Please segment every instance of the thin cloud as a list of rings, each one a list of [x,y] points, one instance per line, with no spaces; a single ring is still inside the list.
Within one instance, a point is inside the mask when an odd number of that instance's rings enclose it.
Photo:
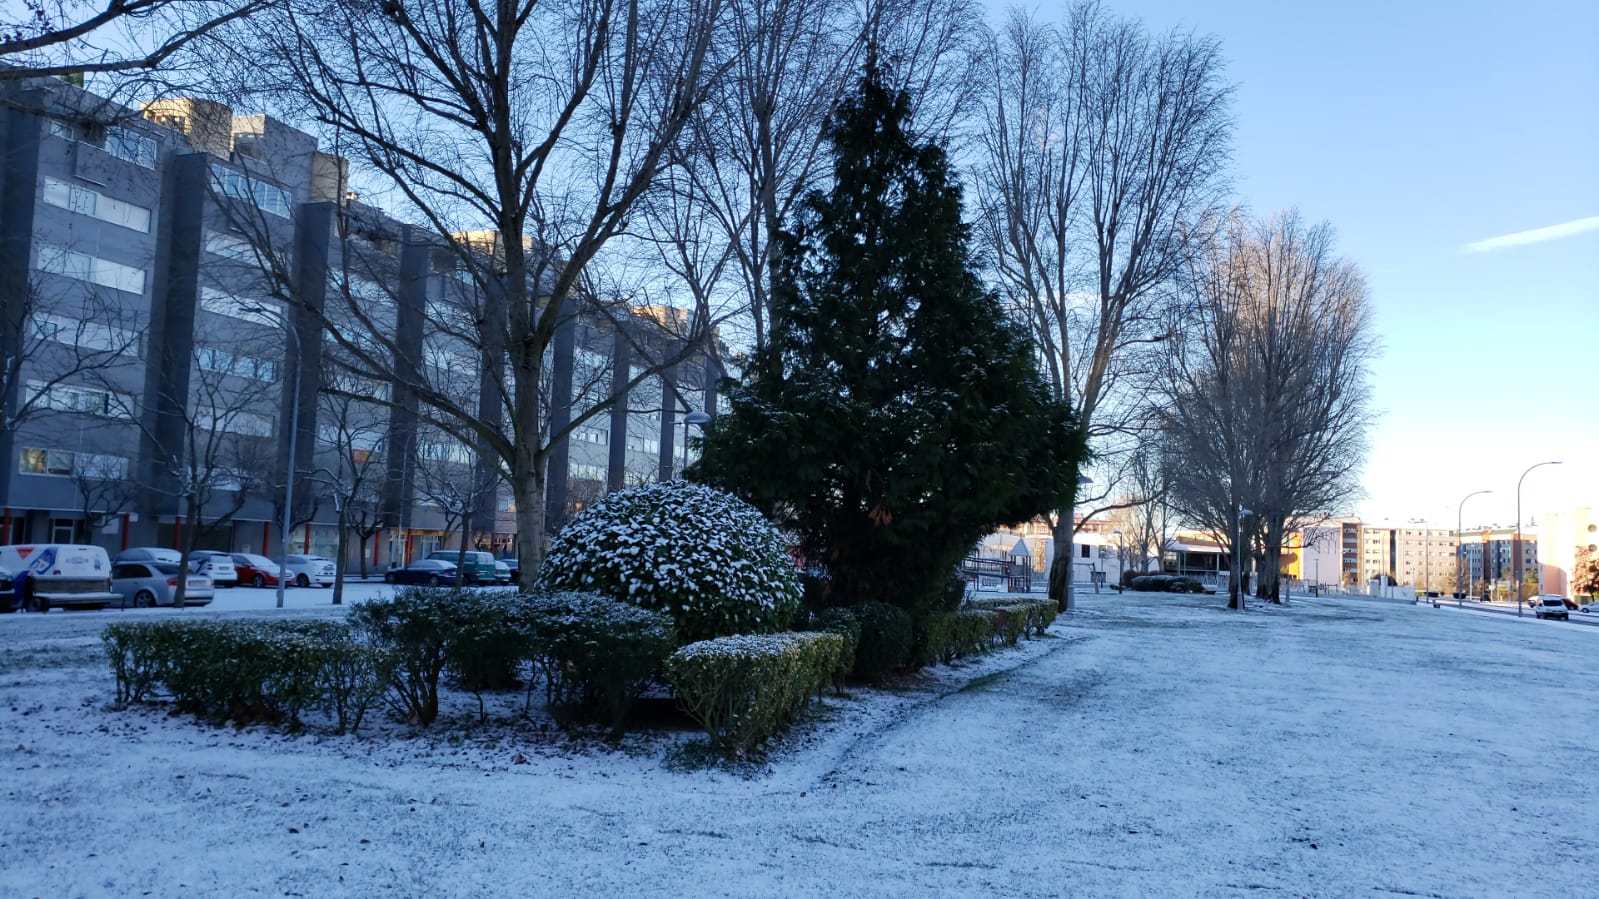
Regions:
[[[1590,231],[1599,230],[1599,216],[1593,216],[1555,225],[1508,234],[1466,244],[1462,248],[1462,252],[1470,253],[1485,252],[1555,240]]]

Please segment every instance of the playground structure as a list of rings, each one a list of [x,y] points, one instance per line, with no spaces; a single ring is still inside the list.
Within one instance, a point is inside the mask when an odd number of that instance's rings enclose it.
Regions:
[[[1005,558],[990,558],[973,555],[966,558],[959,567],[959,575],[977,590],[1002,590],[1006,592],[1031,592],[1033,575],[1031,557],[1012,556]]]

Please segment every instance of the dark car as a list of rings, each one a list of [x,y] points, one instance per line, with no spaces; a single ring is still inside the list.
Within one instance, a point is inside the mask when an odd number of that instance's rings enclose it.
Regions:
[[[507,553],[500,556],[497,561],[506,565],[510,571],[510,582],[515,583],[519,582],[520,578],[520,564],[519,559],[516,555]]]
[[[454,564],[442,560],[432,559],[421,559],[401,568],[391,569],[385,573],[385,582],[395,584],[415,584],[435,586],[454,585],[458,571]]]

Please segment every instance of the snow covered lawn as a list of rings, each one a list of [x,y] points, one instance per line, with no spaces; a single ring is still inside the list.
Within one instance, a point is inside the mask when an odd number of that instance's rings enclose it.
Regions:
[[[371,895],[840,896],[1180,894],[1593,896],[1599,879],[1599,706],[1593,671],[1599,628],[1351,598],[1296,599],[1290,608],[1226,612],[1215,597],[1084,594],[1082,610],[1056,622],[1049,637],[959,668],[934,668],[909,689],[833,697],[752,775],[666,765],[688,733],[642,734],[614,750],[524,722],[474,726],[476,707],[456,706],[450,726],[415,734],[381,721],[358,737],[209,728],[155,707],[117,712],[97,636],[104,622],[140,615],[337,614],[322,591],[290,591],[290,611],[275,611],[270,591],[228,591],[209,611],[19,615],[0,617],[0,749],[7,758],[0,813],[0,895]]]

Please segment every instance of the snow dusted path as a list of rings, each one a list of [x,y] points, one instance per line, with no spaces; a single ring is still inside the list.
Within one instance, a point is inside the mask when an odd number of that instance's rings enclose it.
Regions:
[[[561,738],[521,724],[413,738],[390,726],[358,739],[205,728],[155,710],[108,711],[110,684],[94,638],[106,615],[9,616],[0,620],[0,746],[8,760],[0,793],[0,895],[614,896],[1239,895],[1593,896],[1599,861],[1599,693],[1590,685],[1599,629],[1360,599],[1324,598],[1238,614],[1217,607],[1216,597],[1087,595],[1083,610],[1056,623],[1049,638],[954,669],[933,669],[916,689],[835,699],[756,776],[664,770],[660,759],[678,736],[643,737],[620,752],[568,749]]]

